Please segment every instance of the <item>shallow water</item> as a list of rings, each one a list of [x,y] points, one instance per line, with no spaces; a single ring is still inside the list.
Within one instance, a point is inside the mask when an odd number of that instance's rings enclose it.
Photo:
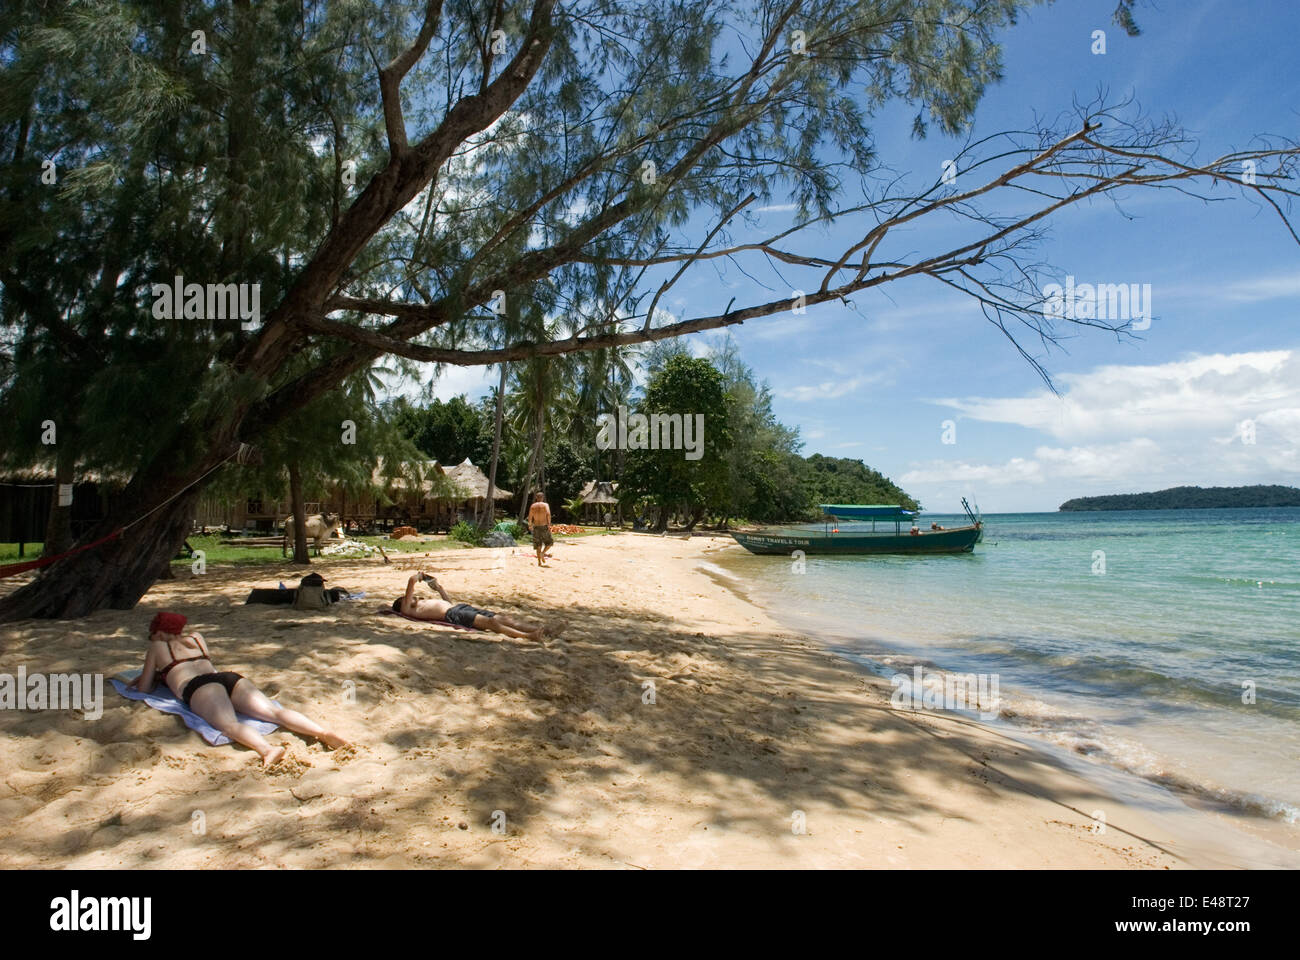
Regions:
[[[997,718],[1104,763],[1245,811],[1295,825],[1300,817],[1300,508],[987,515],[985,538],[972,555],[925,557],[806,557],[804,572],[790,559],[749,555],[737,548],[716,556],[718,564],[741,582],[746,592],[787,623],[824,636],[838,651],[887,676],[913,674],[914,667],[997,677]],[[926,515],[923,521],[957,526],[962,518]]]

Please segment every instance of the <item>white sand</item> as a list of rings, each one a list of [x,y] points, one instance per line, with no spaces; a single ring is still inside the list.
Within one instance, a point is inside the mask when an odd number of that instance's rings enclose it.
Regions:
[[[448,550],[424,558],[316,562],[331,585],[369,591],[368,598],[317,614],[242,603],[249,587],[296,581],[303,571],[291,566],[210,569],[204,576],[158,584],[133,612],[105,611],[75,622],[31,621],[0,626],[4,672],[122,671],[140,666],[146,623],[159,608],[184,612],[207,639],[220,669],[239,670],[272,695],[355,741],[356,749],[333,753],[281,730],[270,739],[289,745],[290,762],[263,773],[253,752],[234,746],[209,747],[174,718],[121,698],[105,682],[105,709],[97,722],[71,712],[0,712],[0,865],[66,867],[582,866],[587,867],[1172,867],[1216,865],[1220,847],[1191,848],[1140,809],[1034,749],[959,717],[891,710],[888,684],[857,671],[810,640],[793,636],[696,568],[700,558],[723,543],[628,534],[558,542],[550,568],[536,568],[529,551]],[[515,616],[567,623],[563,639],[544,644],[435,629],[373,612],[400,594],[418,562],[437,575],[455,598]],[[1096,810],[1105,811],[1106,830],[1093,832]]]

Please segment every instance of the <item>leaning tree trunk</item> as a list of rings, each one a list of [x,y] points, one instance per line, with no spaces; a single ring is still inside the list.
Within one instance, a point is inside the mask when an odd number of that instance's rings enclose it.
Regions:
[[[44,541],[43,556],[51,556],[65,552],[72,547],[74,541],[71,524],[72,516],[72,506],[59,506],[59,488],[64,485],[73,483],[75,471],[75,454],[66,442],[59,446],[56,460],[55,489],[48,518]]]
[[[495,412],[494,440],[492,451],[487,492],[487,514],[488,522],[484,524],[484,528],[492,526],[495,518],[495,502],[496,480],[503,425],[504,393],[507,375],[507,365],[502,362]]]
[[[310,564],[305,530],[306,524],[305,502],[302,493],[301,471],[297,460],[292,460],[288,466],[291,508],[294,521],[294,551],[293,562],[297,564]]]
[[[71,555],[40,570],[35,580],[0,600],[0,623],[29,618],[64,619],[82,617],[102,608],[131,610],[162,574],[189,534],[206,475],[231,457],[237,447],[232,424],[204,425],[175,438],[171,448],[204,449],[205,454],[183,461],[165,452],[134,476],[115,503],[109,516],[78,537],[73,550],[120,531],[114,539]],[[183,472],[177,472],[177,463],[183,463]]]
[[[37,579],[0,601],[0,622],[31,618],[67,619],[82,617],[104,607],[127,610],[134,608],[175,556],[188,533],[199,497],[199,488],[195,485],[153,512],[133,523],[116,539],[58,561],[42,570]],[[113,532],[123,520],[134,520],[124,511],[101,523],[78,539],[81,544],[93,542]],[[134,497],[131,504],[139,510],[144,498]]]

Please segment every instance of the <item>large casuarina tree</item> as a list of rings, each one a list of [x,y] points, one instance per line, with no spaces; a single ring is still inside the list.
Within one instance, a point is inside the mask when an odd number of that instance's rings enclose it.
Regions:
[[[79,539],[80,547],[0,602],[0,619],[79,616],[101,607],[133,607],[181,543],[201,487],[267,433],[386,355],[442,364],[497,364],[653,341],[830,304],[910,276],[926,276],[969,293],[1013,343],[1053,336],[1067,323],[1124,331],[1125,326],[1084,316],[1059,318],[1046,308],[1033,244],[1050,214],[1073,204],[1141,189],[1236,189],[1284,216],[1298,154],[1292,142],[1256,140],[1249,150],[1198,159],[1175,128],[1097,104],[1059,122],[958,143],[949,171],[900,179],[874,151],[870,119],[890,101],[914,106],[917,130],[964,136],[983,90],[1000,76],[999,38],[1031,0],[335,0],[10,0],[0,12],[0,401],[6,451],[37,447],[49,420],[79,467],[110,466],[132,477],[111,517]],[[793,289],[739,304],[723,295],[682,317],[668,313],[671,286],[722,257],[777,268]],[[218,316],[211,295],[166,309],[161,298],[174,280],[245,291],[245,317]],[[756,204],[794,203],[796,219],[777,235],[753,237]],[[844,250],[827,252],[822,227],[833,219],[858,235]],[[546,321],[524,330],[505,321],[521,300]],[[916,249],[917,225],[951,222],[930,249]],[[1133,29],[1128,1],[1119,4],[1120,24]]]

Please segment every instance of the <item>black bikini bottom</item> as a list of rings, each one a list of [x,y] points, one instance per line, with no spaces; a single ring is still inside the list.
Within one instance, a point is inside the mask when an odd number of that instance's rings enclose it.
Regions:
[[[234,688],[243,677],[235,672],[215,672],[198,676],[190,680],[182,690],[181,699],[188,708],[194,693],[202,686],[209,683],[221,683],[225,688],[228,695],[232,694]]]

